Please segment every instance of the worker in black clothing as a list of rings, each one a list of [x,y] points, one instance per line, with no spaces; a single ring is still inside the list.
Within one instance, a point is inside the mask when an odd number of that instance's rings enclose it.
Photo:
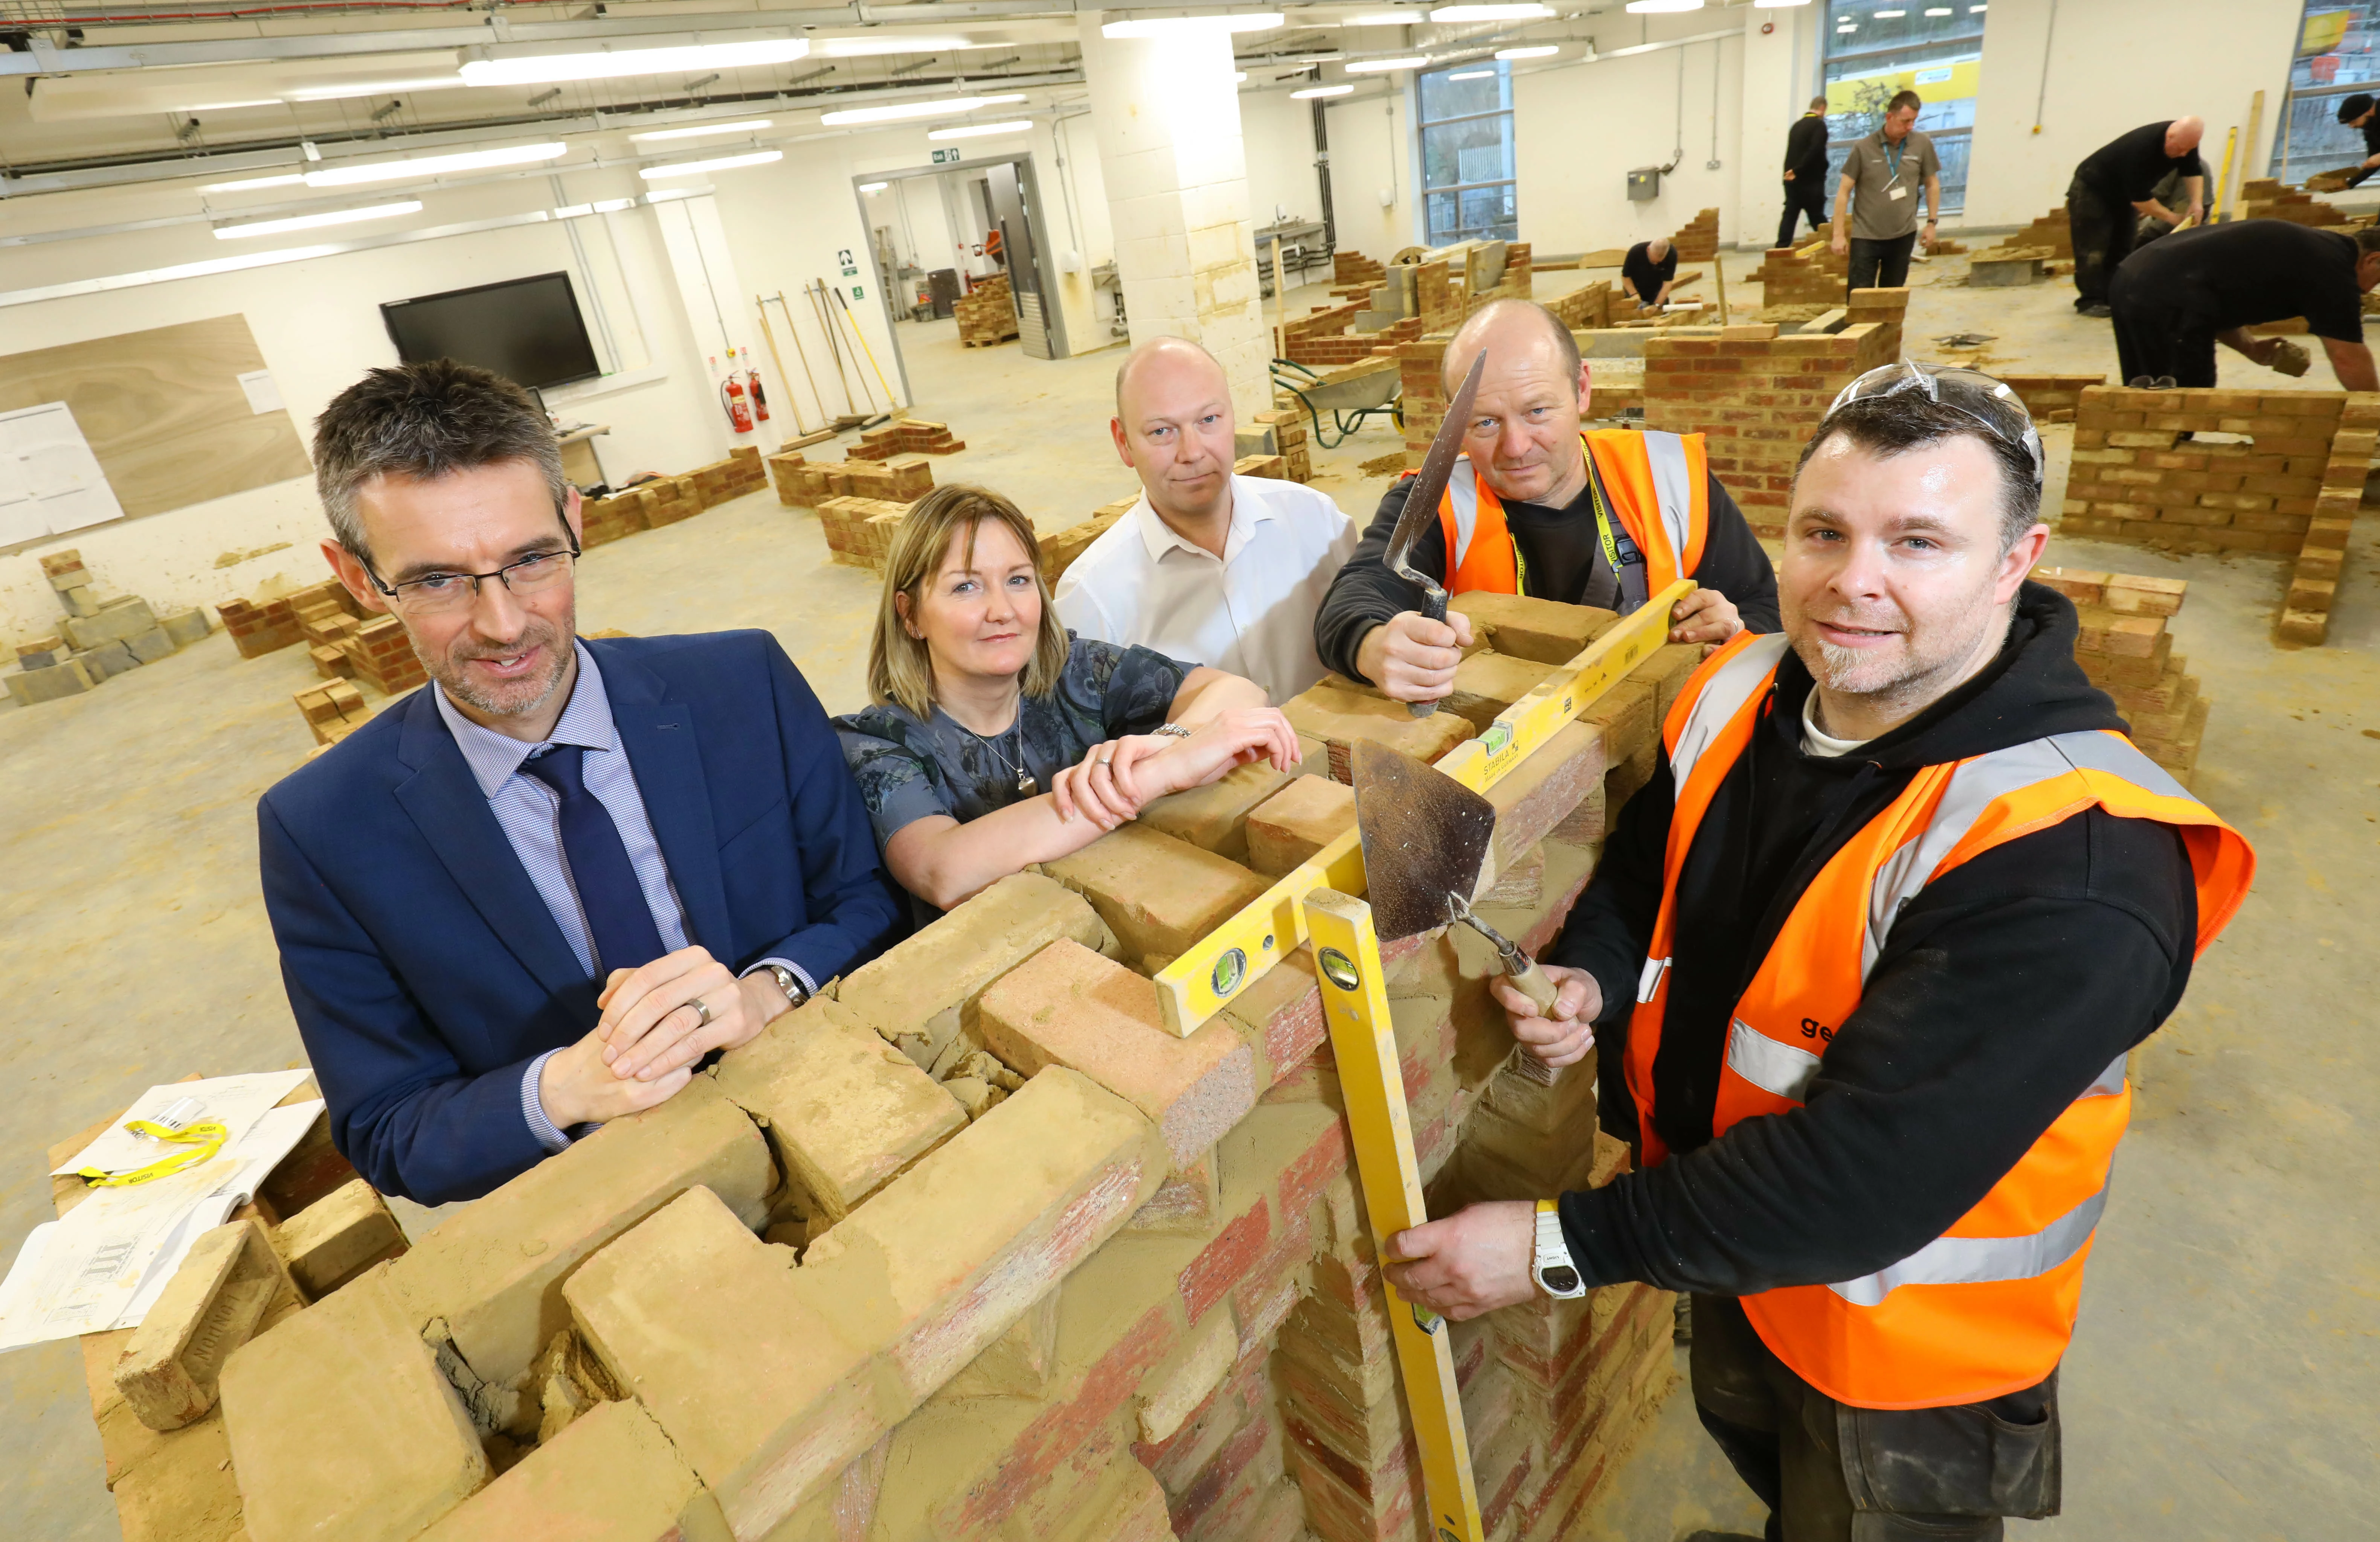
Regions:
[[[1523,1048],[1560,1075],[1594,1075],[1607,1131],[1637,1143],[1639,1161],[1600,1188],[1481,1203],[1390,1236],[1379,1253],[1395,1297],[1454,1319],[1631,1282],[1692,1294],[1691,1385],[1697,1416],[1724,1456],[1771,1511],[1766,1535],[1796,1542],[2000,1542],[2004,1517],[2055,1515],[2061,1506],[2058,1376],[2131,1102],[2125,1057],[2173,1012],[2201,951],[2234,915],[2254,872],[2248,844],[2122,737],[2123,719],[2075,663],[2075,607],[2027,576],[2045,545],[2040,441],[2005,386],[1972,372],[1897,364],[1864,376],[1820,426],[1796,473],[1780,573],[1784,633],[1737,639],[1690,678],[1670,712],[1651,779],[1620,812],[1592,878],[1541,961],[1558,994],[1543,1012],[1500,980],[1491,987]]]
[[[1492,301],[1460,327],[1443,355],[1446,378],[1458,380],[1483,349],[1488,356],[1468,430],[1435,523],[1415,547],[1410,564],[1457,594],[1487,590],[1629,612],[1682,575],[1702,585],[1672,614],[1671,642],[1722,642],[1742,630],[1774,630],[1778,615],[1774,570],[1739,509],[1708,467],[1702,436],[1581,428],[1590,396],[1588,375],[1568,327],[1535,301]],[[1420,614],[1416,586],[1387,571],[1383,556],[1414,481],[1409,476],[1390,488],[1356,549],[1333,579],[1316,619],[1316,646],[1325,666],[1410,703],[1450,695],[1456,666],[1473,639],[1468,618],[1457,610],[1441,623]]]
[[[2193,115],[2136,127],[2108,143],[2079,164],[2068,190],[2067,207],[2078,293],[2075,308],[2085,316],[2109,316],[2108,280],[2131,250],[2136,215],[2152,214],[2172,225],[2204,218],[2205,167],[2196,150],[2204,133],[2204,121]],[[2185,179],[2189,208],[2173,211],[2154,199],[2154,188],[2168,171],[2179,171]]]
[[[2346,126],[2359,130],[2364,139],[2366,156],[2353,170],[2345,186],[2355,187],[2380,170],[2380,104],[2371,93],[2356,92],[2344,98],[2338,108],[2338,121]]]
[[[2303,316],[2313,335],[2322,339],[2340,385],[2348,391],[2380,391],[2372,352],[2363,340],[2362,295],[2380,284],[2380,227],[2348,234],[2269,218],[2179,231],[2132,254],[2118,271],[2110,290],[2121,378],[2126,383],[2212,387],[2216,384],[2215,344],[2219,342],[2257,363],[2276,366],[2294,350],[2286,337],[2252,338],[2245,329],[2265,322]]]
[[[1783,168],[1784,210],[1775,246],[1781,247],[1791,246],[1800,217],[1806,214],[1811,230],[1817,233],[1827,222],[1827,182],[1828,129],[1826,117],[1827,97],[1814,97],[1808,111],[1789,128]]]
[[[1666,237],[1656,237],[1631,247],[1625,255],[1621,270],[1622,294],[1634,301],[1640,309],[1658,309],[1666,303],[1674,284],[1679,259],[1672,245]]]

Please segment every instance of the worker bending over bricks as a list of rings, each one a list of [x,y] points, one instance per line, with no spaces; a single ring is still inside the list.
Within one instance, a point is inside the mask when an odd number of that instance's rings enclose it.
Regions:
[[[2252,337],[2249,326],[2302,317],[2310,332],[2321,340],[2341,387],[2351,392],[2380,391],[2380,378],[2363,331],[2362,296],[2380,284],[2380,228],[2347,232],[2314,228],[2285,220],[2261,219],[2190,229],[2160,239],[2126,259],[2108,286],[2122,382],[2132,387],[2214,387],[2217,384],[2216,344],[2220,343],[2251,360],[2296,377],[2307,372],[2304,350],[2288,337]]]
[[[766,1023],[880,950],[895,935],[900,912],[824,711],[782,649],[765,632],[590,642],[575,637],[575,576],[582,512],[546,419],[519,388],[485,370],[441,361],[374,371],[334,399],[315,426],[316,482],[334,532],[324,554],[361,607],[398,620],[433,684],[389,708],[267,792],[258,807],[263,888],[293,1011],[326,1100],[337,1149],[380,1190],[433,1204],[481,1196],[607,1120],[662,1102],[686,1087],[703,1055],[751,1041]]]
[[[1682,576],[1701,586],[1676,608],[1671,643],[1721,643],[1743,629],[1773,632],[1778,623],[1775,572],[1740,510],[1709,469],[1703,435],[1581,428],[1590,396],[1589,373],[1568,327],[1536,302],[1503,298],[1483,307],[1459,329],[1444,352],[1443,374],[1449,399],[1483,349],[1488,356],[1460,458],[1440,500],[1439,526],[1415,545],[1411,564],[1454,593],[1518,595],[1630,613]],[[1469,619],[1457,613],[1437,622],[1419,613],[1416,586],[1387,569],[1384,557],[1415,477],[1410,473],[1386,492],[1362,541],[1332,584],[1316,623],[1316,646],[1325,665],[1405,702],[1440,701],[1452,692],[1455,668],[1475,641]]]
[[[2125,1055],[2162,1022],[2248,889],[2254,860],[2245,841],[2129,742],[2115,709],[2074,664],[2075,609],[2059,593],[2026,579],[2043,547],[2040,441],[2014,396],[1976,372],[1893,364],[1854,381],[1818,428],[1797,472],[1781,574],[1784,633],[1740,636],[1699,668],[1669,712],[1655,777],[1622,811],[1593,880],[1544,958],[1560,987],[1549,1017],[1499,982],[1515,1036],[1557,1066],[1600,1047],[1605,1127],[1638,1143],[1640,1170],[1557,1201],[1481,1204],[1390,1238],[1394,1285],[1455,1319],[1528,1300],[1544,1283],[1584,1290],[1633,1280],[1693,1294],[1692,1379],[1701,1421],[1773,1512],[1769,1537],[1999,1539],[2004,1517],[2057,1513],[2060,1466],[2057,1380],[2131,1097]]]
[[[1316,684],[1325,671],[1314,645],[1314,620],[1332,578],[1355,548],[1357,531],[1329,495],[1291,480],[1234,475],[1237,428],[1220,365],[1195,341],[1161,336],[1131,350],[1116,376],[1116,414],[1109,426],[1119,453],[1139,476],[1144,495],[1067,567],[1056,588],[1056,612],[1065,627],[1081,638],[1201,660],[1256,681],[1276,703]]]
[[[918,903],[920,922],[1031,864],[1067,856],[1135,817],[1149,800],[1213,782],[1238,766],[1263,758],[1285,773],[1302,758],[1295,732],[1254,681],[1150,649],[1074,636],[1062,625],[1039,572],[1039,550],[1029,519],[1007,500],[980,488],[952,484],[918,501],[901,524],[887,560],[882,602],[869,652],[869,707],[834,720],[892,874]]]
[[[2139,215],[2152,215],[2174,226],[2204,217],[2206,168],[2197,150],[2204,134],[2203,119],[2191,115],[2136,127],[2102,147],[2078,164],[2068,192],[2066,207],[2074,258],[2077,312],[2091,317],[2111,315],[2109,283],[2131,252]],[[2189,203],[2186,211],[2170,210],[2155,199],[2155,189],[2169,173],[2181,175]]]

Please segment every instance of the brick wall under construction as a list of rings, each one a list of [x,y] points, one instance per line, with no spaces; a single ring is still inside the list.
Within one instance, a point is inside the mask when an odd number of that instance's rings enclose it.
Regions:
[[[1326,774],[1363,738],[1438,757],[1613,623],[1610,613],[1529,599],[1465,596],[1480,638],[1450,709],[1427,719],[1347,681],[1327,682],[1287,705],[1307,757],[1296,776],[1258,765],[1159,805],[1069,858],[1002,880],[772,1027],[655,1111],[613,1122],[402,1247],[377,1228],[341,1272],[309,1266],[297,1308],[230,1354],[216,1400],[176,1428],[150,1428],[110,1379],[124,1334],[85,1340],[112,1484],[131,1541],[571,1537],[1256,1542],[1423,1542],[1419,1473],[1376,1263],[1310,961],[1301,947],[1185,1039],[1165,1030],[1149,974],[1351,824],[1353,791]],[[1510,1542],[1572,1536],[1672,1380],[1670,1296],[1630,1284],[1511,1309],[1451,1330],[1487,1535]],[[1485,989],[1492,956],[1468,934],[1393,944],[1385,962],[1412,1131],[1433,1209],[1610,1182],[1628,1153],[1594,1128],[1594,1062],[1531,1076]],[[1481,913],[1529,947],[1548,942],[1593,871],[1609,815],[1650,776],[1658,721],[1701,650],[1661,648],[1489,792],[1499,817]],[[283,1249],[313,1206],[256,1216]],[[353,1212],[381,1213],[342,1172]]]

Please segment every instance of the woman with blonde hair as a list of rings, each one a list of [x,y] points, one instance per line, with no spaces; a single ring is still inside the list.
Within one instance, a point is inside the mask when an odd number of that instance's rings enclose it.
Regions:
[[[980,487],[940,487],[911,508],[893,536],[869,662],[870,707],[835,719],[845,755],[864,797],[890,872],[922,904],[944,910],[1027,864],[1067,855],[1136,815],[1150,800],[1215,781],[1236,766],[1265,758],[1285,772],[1301,759],[1294,730],[1253,681],[1145,649],[1075,638],[1058,623],[1030,521],[1008,500]]]

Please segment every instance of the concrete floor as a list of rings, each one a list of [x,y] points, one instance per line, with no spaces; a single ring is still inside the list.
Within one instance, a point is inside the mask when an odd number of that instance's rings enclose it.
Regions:
[[[2380,1090],[2359,1038],[2380,982],[2349,905],[2380,883],[2379,550],[2360,540],[2326,648],[2281,652],[2266,637],[2286,573],[2278,559],[2175,559],[2099,543],[2057,542],[2053,560],[2190,577],[2193,593],[2175,629],[2216,705],[2198,790],[2260,845],[2262,880],[2171,1024],[2150,1042],[2115,1199],[2095,1254],[2082,1330],[2067,1365],[2067,1515],[2016,1534],[2081,1539],[2338,1538],[2369,1534],[2380,1422],[2380,1255],[2367,1228],[2372,1170],[2352,1133],[2380,1121]],[[48,1216],[45,1145],[120,1107],[145,1086],[189,1072],[277,1067],[300,1056],[256,887],[252,803],[310,744],[288,695],[313,678],[299,649],[244,662],[222,635],[71,701],[0,714],[0,848],[9,854],[0,900],[0,994],[19,1004],[0,1044],[19,1092],[0,1102],[0,1248]],[[648,632],[763,625],[777,633],[832,711],[857,705],[878,585],[871,574],[827,565],[816,521],[759,495],[589,554],[582,572],[581,627]],[[935,463],[937,481],[980,480],[1007,493],[1052,531],[1132,487],[1105,438],[1113,353],[1042,365],[1010,348],[962,350],[945,324],[901,328],[919,416],[944,418],[973,449]],[[118,1536],[73,1345],[54,1343],[0,1358],[0,1532],[42,1541]],[[1706,1525],[1756,1530],[1752,1504],[1699,1431],[1682,1388],[1630,1461],[1585,1537],[1662,1542]],[[2105,326],[2073,319],[2061,286],[1970,293],[1953,259],[1921,270],[1909,331],[1912,355],[1933,356],[1932,338],[1966,329],[1999,333],[1991,358],[2034,369],[2112,370]],[[1363,519],[1388,478],[1360,468],[1402,442],[1385,425],[1317,458],[1318,484]],[[2051,432],[2052,481],[2062,481],[2069,434]],[[2228,379],[2277,379],[2227,355]],[[1757,254],[1730,254],[1729,272],[1747,273]],[[2307,388],[2333,388],[2319,355]]]

